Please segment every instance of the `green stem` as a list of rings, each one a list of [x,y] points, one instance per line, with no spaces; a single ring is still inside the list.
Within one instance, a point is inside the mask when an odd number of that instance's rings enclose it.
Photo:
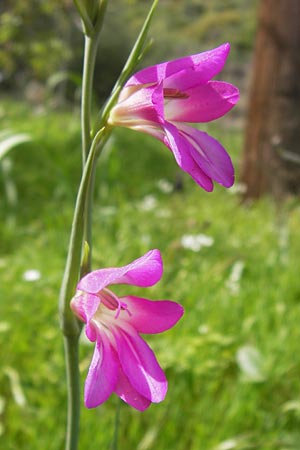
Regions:
[[[93,141],[84,170],[78,192],[73,219],[69,247],[66,264],[60,295],[59,308],[62,328],[64,335],[73,337],[78,335],[80,331],[77,320],[70,309],[69,302],[74,294],[79,275],[81,260],[85,221],[86,207],[87,201],[91,194],[90,194],[93,167],[96,163],[97,153],[100,143],[100,139],[103,139],[103,146],[105,141],[104,136],[105,128],[98,132]]]
[[[84,166],[90,149],[91,143],[91,116],[92,94],[93,84],[94,70],[97,51],[98,43],[98,35],[90,37],[85,35],[84,61],[83,66],[82,93],[81,108],[81,118],[82,140],[82,154],[83,168]]]
[[[60,294],[59,305],[60,321],[63,334],[66,359],[66,371],[68,391],[68,414],[65,450],[77,450],[78,446],[80,413],[80,380],[78,358],[78,342],[81,329],[79,322],[73,314],[70,308],[69,303],[75,292],[81,268],[83,246],[86,239],[90,250],[88,260],[84,262],[86,271],[90,271],[91,253],[92,207],[93,189],[97,158],[110,133],[110,128],[106,123],[109,112],[117,98],[117,94],[141,53],[146,38],[146,34],[150,21],[158,0],[154,0],[152,7],[140,35],[127,64],[120,77],[112,96],[104,110],[104,117],[100,120],[101,128],[97,133],[91,130],[91,116],[93,80],[99,37],[108,0],[100,0],[98,12],[93,24],[87,10],[76,0],[75,4],[82,15],[86,30],[84,55],[82,89],[81,121],[82,131],[82,152],[83,172],[77,196],[70,238],[68,254]]]
[[[63,280],[60,294],[59,307],[61,327],[64,335],[66,366],[66,372],[68,391],[68,414],[66,438],[66,450],[77,450],[78,446],[80,411],[80,393],[78,355],[78,341],[81,329],[79,322],[73,314],[70,308],[69,303],[75,291],[79,276],[81,261],[83,243],[82,243],[85,224],[86,206],[91,195],[92,183],[92,175],[98,154],[100,142],[103,138],[102,145],[105,143],[104,128],[98,132],[93,141],[84,170],[78,192],[72,225],[69,248]]]
[[[89,250],[85,262],[84,272],[81,272],[81,276],[83,276],[87,273],[91,271],[92,253],[93,246],[92,245],[92,211],[93,203],[94,189],[95,181],[96,167],[95,163],[92,168],[90,182],[90,188],[86,200],[86,212],[85,216],[84,235],[84,240],[87,242]]]
[[[68,255],[60,294],[59,307],[61,327],[64,335],[64,343],[66,363],[66,374],[68,390],[68,409],[66,439],[66,450],[77,450],[78,446],[80,413],[80,382],[78,358],[78,343],[81,326],[70,309],[69,302],[74,294],[80,273],[83,246],[86,239],[89,247],[88,259],[85,263],[85,270],[89,272],[91,264],[92,230],[92,200],[97,154],[101,139],[103,138],[102,146],[105,142],[104,128],[91,138],[91,116],[93,83],[94,71],[100,32],[106,8],[107,0],[103,0],[98,7],[98,17],[94,27],[89,21],[89,15],[83,17],[87,34],[85,37],[82,89],[81,112],[82,142],[82,160],[83,172],[77,196],[71,232]],[[75,2],[77,7],[82,4],[79,2]],[[85,9],[78,11],[86,14]]]
[[[97,17],[92,32],[85,36],[84,58],[83,65],[82,85],[81,108],[82,147],[82,152],[83,168],[86,161],[91,144],[92,137],[91,132],[91,114],[92,104],[93,82],[95,69],[95,65],[101,29],[103,24],[108,1],[106,0],[102,0],[97,7]]]
[[[78,368],[79,367],[78,346],[78,340],[79,336],[70,338],[65,336],[64,339],[64,343],[66,363],[66,371],[68,383],[68,406],[67,425],[66,446],[66,450],[75,450],[78,446],[80,411],[80,376]]]

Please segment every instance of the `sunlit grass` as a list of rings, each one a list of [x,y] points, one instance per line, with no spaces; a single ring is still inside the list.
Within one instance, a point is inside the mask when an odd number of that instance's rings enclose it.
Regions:
[[[300,360],[298,348],[300,335],[299,234],[299,201],[277,207],[268,199],[243,207],[236,193],[217,187],[213,194],[204,193],[187,176],[182,175],[183,189],[166,193],[161,186],[173,186],[178,180],[178,170],[170,152],[150,138],[119,129],[109,143],[98,170],[95,199],[94,224],[94,267],[123,265],[152,248],[159,248],[163,254],[165,273],[160,284],[142,293],[154,299],[170,298],[181,302],[185,308],[185,316],[175,329],[149,339],[168,375],[169,389],[166,401],[141,414],[121,403],[119,433],[119,449],[130,450],[213,450],[236,449],[279,450],[299,448],[300,410],[299,394]],[[0,374],[0,447],[6,450],[63,449],[66,394],[62,342],[58,326],[57,299],[65,258],[76,188],[80,174],[80,136],[77,116],[66,113],[46,113],[35,117],[22,105],[7,104],[7,113],[1,121],[1,127],[32,133],[33,141],[11,152],[13,164],[12,174],[18,194],[18,207],[12,210],[8,208],[1,183],[0,264],[1,288],[0,319],[1,369]],[[106,404],[94,410],[83,410],[80,449],[109,449],[113,438],[117,398],[113,396]],[[218,126],[213,132],[231,152],[238,167],[241,134]],[[213,244],[196,251],[182,246],[182,235],[203,235],[213,238]],[[93,347],[82,344],[81,361],[83,383]],[[40,279],[31,282],[24,280],[24,271],[34,268],[40,272]],[[133,288],[119,288],[120,292],[133,293]]]

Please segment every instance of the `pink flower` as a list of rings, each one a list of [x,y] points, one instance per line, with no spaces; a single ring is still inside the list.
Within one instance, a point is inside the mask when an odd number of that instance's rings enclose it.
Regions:
[[[194,180],[203,188],[208,191],[213,191],[213,180],[226,187],[230,187],[234,181],[234,170],[229,156],[218,141],[206,133],[186,125],[185,122],[199,123],[212,121],[226,114],[238,102],[239,94],[237,87],[222,81],[211,81],[212,77],[219,73],[224,65],[231,46],[228,43],[209,51],[148,67],[136,73],[128,80],[120,94],[117,104],[112,108],[108,122],[113,125],[126,127],[149,134],[163,142],[173,153],[180,168],[191,175]]]
[[[119,297],[106,287],[112,284],[127,284],[144,287],[152,286],[160,280],[163,270],[161,256],[159,250],[152,250],[140,258],[123,267],[102,269],[91,272],[81,279],[77,287],[77,292],[71,302],[71,307],[74,312],[86,325],[86,334],[89,340],[96,343],[94,353],[85,384],[85,405],[89,408],[95,407],[106,401],[113,392],[130,405],[141,411],[145,409],[153,402],[160,402],[164,399],[167,389],[167,381],[164,373],[158,363],[152,350],[141,337],[139,333],[159,333],[173,327],[183,314],[182,306],[174,302],[166,300],[160,301],[151,301],[143,298],[131,296]]]

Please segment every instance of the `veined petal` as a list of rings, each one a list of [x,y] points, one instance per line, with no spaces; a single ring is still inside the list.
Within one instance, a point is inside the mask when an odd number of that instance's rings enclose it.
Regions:
[[[130,334],[123,329],[115,327],[112,330],[117,346],[117,350],[121,366],[131,385],[143,396],[152,402],[159,402],[163,400],[167,391],[167,381],[164,373],[159,365],[153,352],[143,339],[133,330]]]
[[[166,121],[158,125],[136,126],[132,128],[136,131],[143,132],[154,137],[164,143],[172,152],[179,167],[190,175],[199,186],[209,192],[213,190],[213,184],[211,179],[199,165],[192,156],[192,144],[187,140],[185,136],[181,135],[177,127],[183,125],[178,123],[174,124]]]
[[[123,310],[122,319],[129,323],[137,332],[149,334],[159,333],[167,330],[175,325],[182,316],[184,312],[183,307],[179,304],[175,302],[167,300],[153,301],[146,299],[133,296],[128,296],[120,298],[121,302],[125,304],[130,314],[125,314],[128,312]]]
[[[140,84],[159,83],[176,73],[180,71],[192,68],[198,74],[198,83],[204,83],[209,80],[221,71],[226,61],[230,48],[229,42],[217,47],[217,48],[204,52],[155,65],[141,70],[132,76],[127,82],[125,86],[132,86]]]
[[[161,278],[163,271],[163,266],[161,256],[159,250],[154,249],[127,265],[119,268],[107,268],[98,270],[91,272],[81,279],[78,284],[77,289],[90,293],[97,293],[110,284],[128,284],[143,287],[148,287],[157,283]]]
[[[185,91],[186,97],[180,98],[175,98],[165,101],[165,120],[184,122],[208,122],[224,115],[236,104],[239,98],[239,92],[237,88],[231,84],[224,82],[216,81],[212,81],[203,85],[199,85]]]
[[[192,156],[195,161],[209,177],[225,187],[231,187],[234,181],[234,169],[230,158],[228,154],[221,144],[215,139],[206,133],[180,123],[179,129],[182,136],[190,142],[191,146],[190,151]]]
[[[85,392],[84,394],[85,404],[87,408],[93,408],[105,402],[116,388],[118,376],[118,363],[115,351],[110,344],[109,339],[103,331],[100,336],[98,336],[92,361],[90,365],[85,384]]]
[[[164,143],[173,153],[177,163],[181,169],[188,173],[194,180],[194,181],[204,189],[209,192],[213,190],[213,184],[211,179],[199,165],[197,164],[192,156],[192,145],[185,137],[180,134],[178,129],[175,125],[165,121],[164,127],[165,135]]]
[[[140,411],[143,411],[149,407],[151,403],[151,401],[140,394],[130,383],[128,379],[119,365],[119,372],[117,385],[115,389],[115,393],[124,401],[133,407]]]

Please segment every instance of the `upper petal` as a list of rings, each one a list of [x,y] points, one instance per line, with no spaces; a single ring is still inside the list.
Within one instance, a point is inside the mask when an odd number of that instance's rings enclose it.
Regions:
[[[161,278],[163,271],[163,266],[160,252],[156,249],[154,249],[127,265],[119,268],[107,268],[94,271],[88,274],[79,281],[77,289],[92,293],[97,293],[110,284],[129,284],[142,287],[148,287],[157,283]]]
[[[117,384],[118,374],[118,363],[115,350],[113,348],[110,344],[109,339],[103,331],[97,338],[93,357],[89,369],[85,384],[85,390],[84,394],[85,404],[87,408],[92,408],[98,406],[107,400],[113,391],[114,391]]]
[[[129,86],[141,84],[158,83],[167,78],[180,71],[192,68],[197,73],[198,83],[203,83],[209,80],[222,70],[230,50],[229,42],[224,44],[211,50],[170,61],[159,64],[143,69],[130,77],[125,86]]]
[[[175,302],[167,300],[153,301],[147,299],[131,296],[119,298],[127,307],[128,311],[122,311],[122,318],[132,326],[136,331],[147,334],[160,333],[174,326],[182,316],[184,312],[183,307],[179,304]]]
[[[173,98],[168,101],[165,101],[165,108],[164,108],[166,120],[186,122],[208,122],[224,115],[236,104],[239,98],[239,92],[237,88],[231,84],[218,81],[213,81],[205,84],[196,86],[185,91],[187,97],[181,98]]]

